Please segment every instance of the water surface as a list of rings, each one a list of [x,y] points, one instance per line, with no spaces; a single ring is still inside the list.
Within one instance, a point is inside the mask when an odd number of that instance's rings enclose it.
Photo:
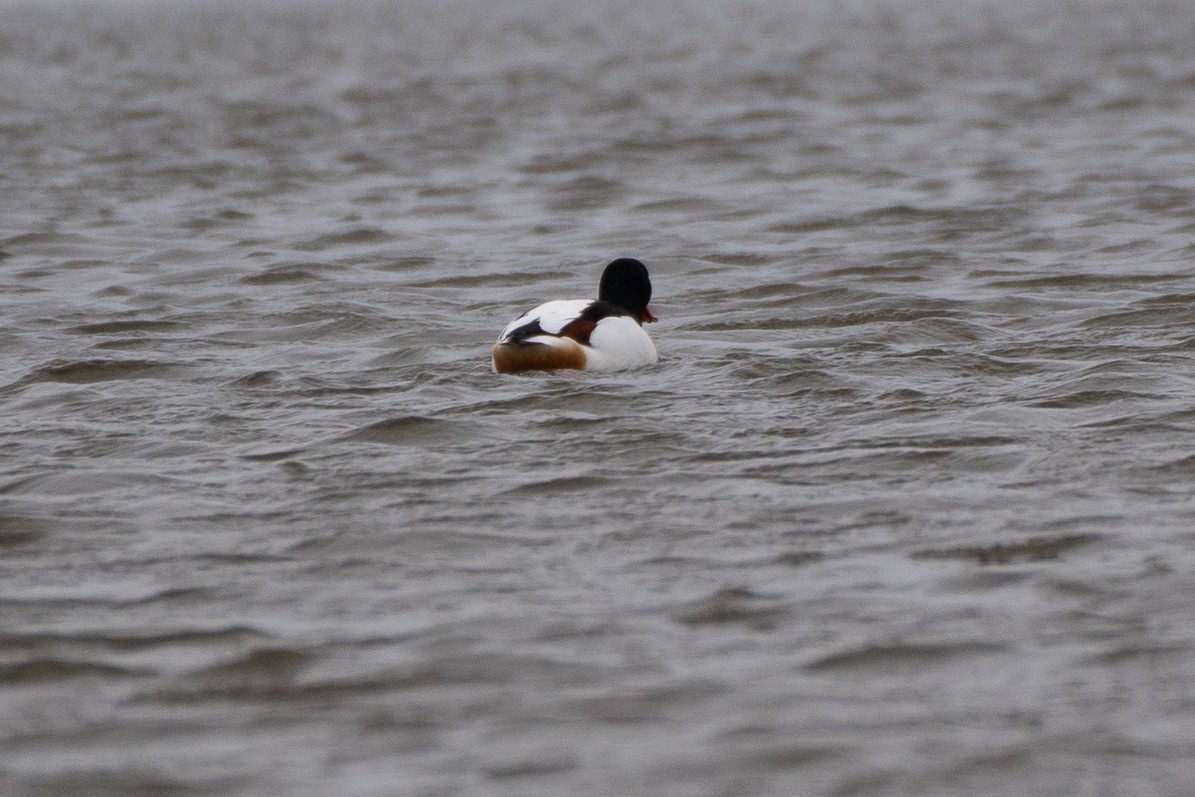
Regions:
[[[6,794],[707,795],[1187,794],[1195,777],[1195,568],[1195,276],[1195,10],[1180,2],[744,2],[599,0],[575,7],[535,0],[341,3],[329,8],[259,2],[5,4],[0,10],[0,787]],[[659,365],[622,374],[500,377],[489,372],[488,346],[508,320],[541,299],[591,296],[602,266],[615,256],[639,256],[653,272]]]

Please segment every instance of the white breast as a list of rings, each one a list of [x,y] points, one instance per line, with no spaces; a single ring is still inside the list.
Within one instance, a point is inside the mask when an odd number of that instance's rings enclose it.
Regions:
[[[655,363],[658,359],[656,348],[645,330],[634,320],[625,316],[612,316],[600,320],[590,337],[589,345],[586,349],[587,370],[614,370],[635,367]]]

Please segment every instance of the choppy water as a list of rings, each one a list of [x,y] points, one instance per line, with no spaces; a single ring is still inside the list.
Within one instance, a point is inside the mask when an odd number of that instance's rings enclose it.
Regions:
[[[0,22],[0,791],[15,795],[729,795],[1190,794],[1195,767],[1195,7],[1181,1],[708,3],[704,1],[439,3],[4,5]],[[602,264],[620,254],[643,258],[654,274],[660,365],[628,374],[514,378],[490,374],[487,348],[503,324],[537,300],[591,295]]]

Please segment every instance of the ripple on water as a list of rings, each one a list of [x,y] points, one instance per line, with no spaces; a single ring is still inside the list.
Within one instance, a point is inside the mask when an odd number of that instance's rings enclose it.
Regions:
[[[127,319],[85,324],[74,327],[70,331],[87,335],[112,335],[142,332],[151,333],[167,332],[187,328],[185,323],[176,321],[147,319]]]
[[[97,358],[83,360],[48,363],[37,368],[20,381],[21,385],[40,382],[51,382],[75,384],[82,384],[124,380],[155,379],[162,380],[176,378],[187,370],[187,366],[176,362],[133,359],[112,359]]]
[[[433,445],[456,439],[468,433],[467,426],[457,422],[419,416],[405,416],[373,422],[339,438],[342,442],[363,442],[402,446],[415,445]]]
[[[0,554],[18,552],[22,547],[32,544],[50,533],[54,524],[46,520],[32,516],[17,514],[9,514],[0,512]],[[0,485],[0,495],[7,493],[10,485]]]
[[[952,641],[937,643],[896,643],[880,645],[871,645],[830,653],[807,663],[805,667],[812,672],[833,672],[865,669],[871,670],[928,669],[940,664],[968,658],[980,658],[999,653],[1010,652],[1011,648],[1006,644],[988,640]]]
[[[1055,561],[1071,550],[1096,543],[1101,539],[1100,535],[1079,533],[1026,539],[1018,542],[1008,543],[1003,542],[982,546],[966,546],[950,548],[924,549],[912,553],[913,558],[972,561],[984,565],[1001,565],[1019,562],[1036,561]]]

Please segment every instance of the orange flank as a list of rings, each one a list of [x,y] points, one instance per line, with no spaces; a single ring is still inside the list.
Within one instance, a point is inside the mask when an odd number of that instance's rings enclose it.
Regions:
[[[571,338],[563,337],[553,344],[501,342],[495,345],[492,352],[494,370],[498,373],[509,374],[531,371],[573,370],[585,370],[587,359],[581,345]]]

